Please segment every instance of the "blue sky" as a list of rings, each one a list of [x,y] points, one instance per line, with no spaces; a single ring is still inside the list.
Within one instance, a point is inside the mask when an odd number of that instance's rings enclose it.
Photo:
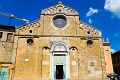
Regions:
[[[80,16],[80,20],[87,23],[96,28],[100,29],[105,40],[108,38],[111,44],[111,49],[115,49],[116,51],[120,50],[120,0],[61,0],[63,3],[73,8],[79,12]],[[33,21],[37,19],[39,19],[40,13],[41,10],[48,7],[58,3],[60,1],[58,0],[0,0],[0,12],[5,13],[10,13],[16,16],[16,17],[28,19],[29,21]],[[25,24],[24,22],[13,19],[11,21],[11,25],[18,26]],[[0,16],[0,24],[8,24],[8,18],[3,16]]]

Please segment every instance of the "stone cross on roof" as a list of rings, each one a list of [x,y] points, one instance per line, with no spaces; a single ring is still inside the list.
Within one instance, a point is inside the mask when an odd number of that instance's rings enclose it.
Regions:
[[[59,1],[58,4],[62,4],[62,1]]]

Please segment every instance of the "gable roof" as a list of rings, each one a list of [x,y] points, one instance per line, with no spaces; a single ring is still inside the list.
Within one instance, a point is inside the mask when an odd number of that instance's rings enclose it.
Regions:
[[[65,5],[61,2],[57,2],[59,3],[55,5],[42,10],[41,13],[41,14],[46,15],[48,15],[53,14],[51,15],[60,14],[58,13],[62,14],[61,13],[67,15],[70,15],[77,16],[75,15],[79,16],[79,13],[75,10],[70,7]],[[82,20],[78,20],[81,22],[79,22],[79,26],[87,29],[91,31],[95,32],[99,34],[99,36],[102,36],[102,32],[98,29],[93,27],[86,23],[81,21]],[[35,24],[40,24],[39,18],[38,20],[33,21],[18,28],[21,29],[32,26]]]
[[[23,25],[17,28],[18,29],[26,28],[27,27],[34,26],[35,25],[40,26],[40,23],[38,18],[37,20],[35,20],[26,24]]]
[[[75,15],[79,16],[79,13],[75,10],[72,8],[68,6],[63,4],[62,2],[57,2],[59,3],[55,5],[48,8],[42,10],[41,13],[42,14],[53,14],[62,13],[68,15]]]

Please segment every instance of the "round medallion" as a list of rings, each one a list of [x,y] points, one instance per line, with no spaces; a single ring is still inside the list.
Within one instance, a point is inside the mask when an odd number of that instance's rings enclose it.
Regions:
[[[53,18],[53,22],[56,27],[61,28],[65,27],[67,23],[66,17],[61,15],[57,15],[59,16],[56,16]]]

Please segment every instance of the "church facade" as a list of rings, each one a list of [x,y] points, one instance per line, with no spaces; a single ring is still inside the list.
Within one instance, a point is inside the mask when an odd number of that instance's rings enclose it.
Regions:
[[[0,80],[4,79],[5,80],[58,80],[56,79],[65,80],[106,80],[106,75],[113,72],[111,59],[110,52],[110,46],[109,42],[104,42],[101,31],[81,21],[80,18],[79,13],[75,10],[67,6],[60,2],[58,4],[42,10],[40,14],[40,19],[29,23],[14,29],[13,28],[5,30],[7,28],[0,30]]]

